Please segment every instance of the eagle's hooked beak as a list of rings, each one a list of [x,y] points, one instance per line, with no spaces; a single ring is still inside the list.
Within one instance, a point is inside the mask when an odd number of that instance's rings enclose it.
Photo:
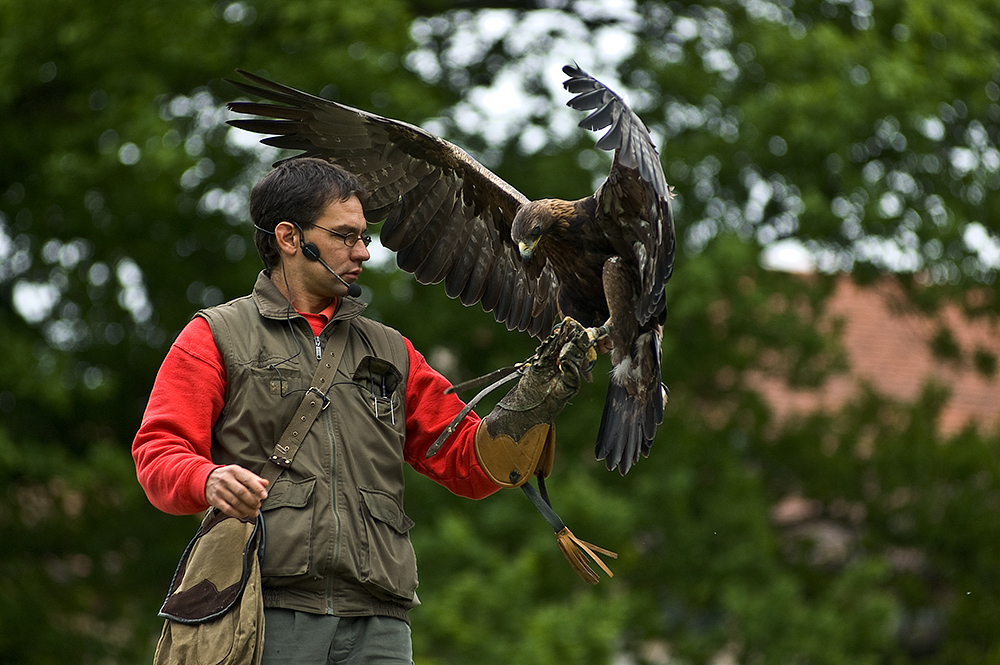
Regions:
[[[531,242],[519,241],[518,246],[521,257],[525,262],[529,263],[538,244],[538,237]]]

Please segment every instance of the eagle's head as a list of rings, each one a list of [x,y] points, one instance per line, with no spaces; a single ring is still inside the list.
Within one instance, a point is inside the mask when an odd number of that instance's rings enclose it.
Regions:
[[[545,199],[529,202],[521,207],[516,214],[511,227],[511,238],[517,245],[521,256],[524,261],[529,263],[540,248],[544,248],[544,241],[549,236],[565,227],[565,223],[560,223],[560,219],[565,217],[564,208],[567,202],[556,199]]]

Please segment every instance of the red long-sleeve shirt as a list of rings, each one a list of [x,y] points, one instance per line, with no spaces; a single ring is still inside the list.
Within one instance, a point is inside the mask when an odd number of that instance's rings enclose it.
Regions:
[[[170,514],[192,514],[206,509],[205,486],[209,474],[219,466],[211,461],[212,428],[224,405],[226,375],[224,363],[207,322],[196,316],[184,329],[172,345],[157,375],[141,425],[132,446],[139,481],[153,505]],[[471,412],[435,456],[426,459],[426,451],[464,405],[455,395],[443,394],[450,383],[429,365],[408,339],[404,338],[410,364],[406,392],[406,423],[405,460],[417,471],[459,495],[479,499],[500,489],[483,472],[476,459],[473,442],[480,418]],[[335,304],[318,314],[302,313],[318,336],[334,311]]]

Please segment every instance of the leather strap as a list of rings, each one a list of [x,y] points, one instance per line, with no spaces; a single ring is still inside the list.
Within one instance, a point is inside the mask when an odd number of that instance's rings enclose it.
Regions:
[[[617,559],[618,554],[580,539],[572,533],[551,506],[542,474],[537,474],[539,487],[537,491],[529,482],[520,486],[525,494],[554,530],[558,545],[568,562],[583,580],[591,584],[597,584],[600,579],[588,563],[587,557],[597,564],[609,577],[613,577],[612,571],[600,558],[598,554]]]
[[[268,461],[262,471],[261,476],[272,484],[282,471],[290,466],[296,453],[319,413],[331,403],[327,395],[343,356],[351,326],[349,321],[342,321],[335,324],[334,330],[328,339],[327,346],[319,362],[311,383],[294,415],[276,444]]]

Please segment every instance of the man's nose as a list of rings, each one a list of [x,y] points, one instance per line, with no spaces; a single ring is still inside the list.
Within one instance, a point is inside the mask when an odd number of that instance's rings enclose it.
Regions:
[[[352,248],[352,256],[355,260],[366,261],[370,259],[371,255],[367,247],[362,240],[358,240]]]

